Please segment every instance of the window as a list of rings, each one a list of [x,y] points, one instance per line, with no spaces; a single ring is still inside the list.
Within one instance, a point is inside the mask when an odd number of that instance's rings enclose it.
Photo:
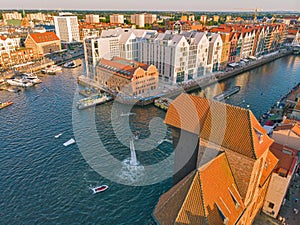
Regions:
[[[239,202],[238,202],[232,192],[229,190],[231,197],[235,205],[235,206],[237,210],[240,206]]]
[[[229,220],[228,219],[224,214],[217,204],[215,203],[216,206],[219,214],[224,224],[227,224]]]
[[[274,203],[270,202],[269,203],[268,207],[272,209],[274,208]]]

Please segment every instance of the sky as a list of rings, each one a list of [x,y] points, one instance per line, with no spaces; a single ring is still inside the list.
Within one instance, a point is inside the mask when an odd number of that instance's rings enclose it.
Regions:
[[[194,11],[238,11],[249,10],[257,8],[261,8],[264,11],[280,11],[284,10],[295,11],[300,11],[300,0],[0,0],[0,8],[3,9],[58,9],[64,10],[65,9],[82,9],[105,10],[136,10],[140,11],[147,10],[154,10],[161,11],[159,10]]]

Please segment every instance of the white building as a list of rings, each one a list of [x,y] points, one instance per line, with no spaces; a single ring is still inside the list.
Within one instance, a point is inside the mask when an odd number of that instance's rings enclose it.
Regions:
[[[209,42],[209,47],[207,65],[207,72],[214,72],[219,70],[220,65],[221,61],[222,49],[222,45],[223,43],[220,34],[212,33],[208,34],[207,35]]]
[[[13,13],[2,13],[2,16],[4,21],[9,20],[14,20],[12,19],[18,20],[22,20],[22,16],[21,13],[15,12],[11,12]]]
[[[241,59],[246,59],[250,56],[252,56],[254,43],[255,39],[255,30],[251,30],[253,31],[245,32],[243,35],[243,42],[241,52]]]
[[[20,38],[8,38],[4,36],[0,36],[0,56],[5,53],[10,54],[10,52],[14,51],[18,48],[20,47]]]
[[[132,15],[131,16],[131,23],[137,25],[139,27],[144,27],[145,25],[145,18],[144,14],[134,14]]]
[[[46,15],[40,12],[38,13],[34,13],[26,14],[27,19],[30,21],[36,20],[39,21],[46,21]]]
[[[117,24],[123,24],[124,22],[124,15],[117,14],[114,14],[110,15],[110,23]]]
[[[72,16],[72,14],[68,13],[60,13],[59,16],[54,16],[55,31],[57,36],[61,39],[62,42],[73,42],[80,41],[79,29],[78,24],[77,16]]]
[[[140,56],[139,61],[146,63],[155,65],[158,69],[160,78],[167,82],[174,84],[204,75],[206,71],[208,54],[209,42],[205,34],[200,32],[187,32],[179,34],[172,31],[167,31],[166,33],[149,36],[146,36],[140,44],[140,48],[139,50]]]
[[[87,15],[86,16],[86,22],[89,23],[99,23],[99,15],[89,14]]]
[[[86,38],[84,42],[85,57],[86,61],[87,69],[87,73],[91,73],[90,77],[92,78],[95,73],[95,67],[101,58],[110,59],[115,56],[137,61],[139,57],[139,53],[138,44],[147,34],[152,33],[156,33],[156,31],[149,30],[133,29],[127,29],[117,28],[115,29],[103,30],[100,37],[94,37]]]
[[[206,33],[193,31],[185,32],[179,34],[173,31],[168,31],[164,33],[156,33],[158,31],[137,29],[127,29],[117,28],[115,29],[103,30],[100,37],[93,37],[86,39],[84,44],[87,69],[88,73],[92,73],[89,77],[93,78],[95,71],[95,67],[101,58],[111,59],[114,55],[131,60],[139,61],[151,65],[155,65],[159,72],[160,79],[171,84],[175,84],[202,76],[213,71],[217,71],[220,65],[222,50],[222,40],[220,34],[213,34],[207,35]]]

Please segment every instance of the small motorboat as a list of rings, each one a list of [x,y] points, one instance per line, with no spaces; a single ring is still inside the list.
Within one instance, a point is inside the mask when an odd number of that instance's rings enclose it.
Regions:
[[[72,137],[71,139],[63,144],[64,146],[68,146],[75,143],[75,141]]]
[[[94,194],[101,192],[102,192],[108,189],[108,186],[106,185],[102,185],[97,187],[91,188]]]
[[[13,102],[9,101],[7,102],[2,102],[4,103],[0,102],[0,109],[2,109],[8,106],[13,104]]]
[[[62,134],[63,133],[60,133],[54,136],[55,138],[59,138]]]

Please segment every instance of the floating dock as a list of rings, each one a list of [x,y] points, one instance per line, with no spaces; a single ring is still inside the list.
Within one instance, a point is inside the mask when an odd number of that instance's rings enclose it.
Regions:
[[[80,109],[85,109],[96,105],[103,104],[109,101],[113,100],[113,98],[109,95],[105,93],[98,93],[100,94],[91,95],[91,96],[78,101],[77,104],[77,108]]]

